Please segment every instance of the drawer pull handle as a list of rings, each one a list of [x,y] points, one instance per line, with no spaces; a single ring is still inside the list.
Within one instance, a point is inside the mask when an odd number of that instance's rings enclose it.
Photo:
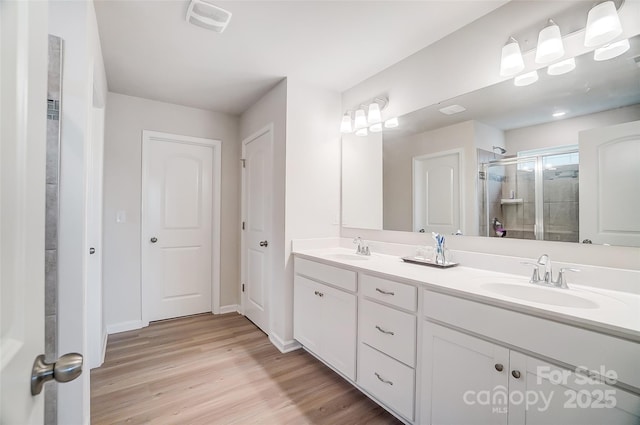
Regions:
[[[318,291],[314,291],[314,293],[316,296],[323,297],[324,295],[324,294]]]
[[[503,365],[499,363],[497,363],[496,365],[495,363],[495,368],[498,372],[502,372],[503,370]]]
[[[386,380],[380,376],[377,372],[374,372],[374,373],[377,378],[377,379],[386,384],[393,386],[393,382],[391,381]]]
[[[395,295],[394,292],[386,291],[379,288],[376,288],[376,291],[384,295],[390,295],[394,296]]]
[[[517,370],[513,370],[512,372],[512,376],[516,379],[519,379],[521,377],[521,373]]]
[[[392,331],[388,331],[381,328],[380,326],[376,325],[375,328],[380,332],[384,334],[390,335],[394,335],[396,334]]]

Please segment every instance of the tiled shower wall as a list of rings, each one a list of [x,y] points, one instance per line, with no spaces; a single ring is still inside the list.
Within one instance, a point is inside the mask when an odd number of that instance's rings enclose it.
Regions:
[[[57,265],[58,243],[58,213],[60,130],[60,115],[62,72],[62,39],[49,34],[48,61],[47,118],[46,175],[46,212],[45,235],[45,354],[46,362],[55,362],[58,356],[57,349],[57,305],[58,269]],[[57,425],[57,383],[51,382],[45,385],[45,425]]]

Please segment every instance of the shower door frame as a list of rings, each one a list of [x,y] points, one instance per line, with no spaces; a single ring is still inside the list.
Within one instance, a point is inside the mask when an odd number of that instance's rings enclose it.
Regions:
[[[489,189],[488,185],[489,179],[489,168],[492,166],[501,165],[506,166],[529,162],[534,162],[534,185],[535,195],[534,199],[535,211],[535,217],[534,230],[535,240],[544,240],[544,173],[544,169],[543,165],[545,157],[575,153],[579,153],[578,147],[572,147],[565,149],[555,149],[551,148],[547,153],[542,152],[533,154],[493,160],[482,164],[482,170],[485,176],[484,183],[484,203],[486,223],[487,227],[486,236],[490,237],[491,221],[489,214]]]

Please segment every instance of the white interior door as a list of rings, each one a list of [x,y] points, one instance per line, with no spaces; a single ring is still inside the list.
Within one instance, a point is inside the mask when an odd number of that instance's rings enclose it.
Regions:
[[[219,142],[208,140],[145,131],[143,137],[143,209],[142,238],[143,320],[146,322],[212,311],[213,282],[219,277],[219,252],[212,247],[215,239],[219,245],[219,229],[214,229],[213,222],[219,223]]]
[[[0,424],[43,424],[44,392],[32,397],[30,390],[30,376],[35,357],[44,353],[44,299],[45,179],[47,54],[47,2],[34,2],[2,1],[0,5],[0,187],[0,395]]]
[[[271,131],[268,130],[248,139],[243,143],[244,170],[243,177],[244,224],[243,253],[243,280],[244,284],[242,297],[243,311],[246,317],[269,335],[269,327],[268,314],[271,272],[270,267],[270,248],[268,244],[271,239],[271,190],[272,156]]]
[[[413,227],[414,231],[430,233],[435,232],[442,234],[452,234],[461,228],[461,200],[460,161],[461,153],[456,151],[417,157],[413,158],[413,206],[414,210]]]
[[[640,183],[640,120],[618,125],[584,131],[579,134],[580,169],[579,179],[579,193],[580,205],[579,216],[580,242],[589,238],[593,243],[640,247],[640,221],[637,214],[640,209],[640,191],[637,187]]]

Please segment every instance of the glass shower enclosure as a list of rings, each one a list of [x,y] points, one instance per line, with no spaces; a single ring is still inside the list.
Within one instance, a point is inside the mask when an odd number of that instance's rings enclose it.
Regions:
[[[480,167],[480,187],[482,195],[480,221],[480,234],[491,237],[498,237],[555,241],[579,242],[579,156],[577,146],[567,147],[534,151],[520,152],[517,156],[485,162]]]

